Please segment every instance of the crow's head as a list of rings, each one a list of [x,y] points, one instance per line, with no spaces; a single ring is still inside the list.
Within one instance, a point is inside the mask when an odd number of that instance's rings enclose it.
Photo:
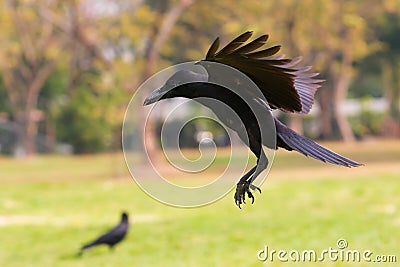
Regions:
[[[180,70],[175,73],[166,81],[164,85],[150,93],[144,102],[144,105],[152,104],[162,99],[166,99],[176,97],[185,97],[185,91],[183,85],[196,82],[207,82],[207,77],[206,75],[187,70]]]
[[[121,216],[121,221],[128,221],[128,214],[125,212],[123,212]]]

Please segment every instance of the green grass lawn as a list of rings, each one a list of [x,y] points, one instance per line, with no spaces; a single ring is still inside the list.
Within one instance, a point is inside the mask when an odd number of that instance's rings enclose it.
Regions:
[[[257,258],[257,252],[267,245],[270,250],[314,250],[318,253],[330,247],[336,249],[336,241],[340,238],[346,238],[350,250],[371,250],[374,256],[380,254],[397,256],[397,265],[400,260],[400,141],[372,141],[351,146],[330,143],[326,145],[367,165],[360,168],[350,169],[327,165],[292,153],[278,152],[271,172],[263,186],[261,195],[257,193],[255,205],[245,205],[241,211],[233,203],[233,191],[220,201],[204,207],[187,209],[170,207],[154,200],[144,193],[128,175],[121,155],[77,156],[73,157],[43,156],[27,160],[0,158],[0,266],[200,266],[396,266],[396,263],[332,262],[327,259],[323,262],[301,263],[282,262],[278,260],[261,262]],[[118,223],[121,211],[127,211],[131,216],[131,228],[126,240],[109,253],[108,247],[99,247],[88,251],[81,257],[76,257],[79,246]],[[217,168],[227,162],[227,155],[223,153],[214,161]]]

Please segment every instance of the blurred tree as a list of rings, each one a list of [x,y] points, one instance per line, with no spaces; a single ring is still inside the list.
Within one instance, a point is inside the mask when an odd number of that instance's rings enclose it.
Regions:
[[[313,65],[316,70],[322,72],[322,77],[327,80],[318,94],[319,103],[321,107],[320,119],[321,123],[321,138],[333,138],[339,135],[346,141],[353,141],[354,137],[347,119],[340,109],[341,104],[346,97],[351,79],[355,71],[353,66],[355,62],[376,51],[377,43],[371,36],[370,28],[366,26],[367,21],[383,10],[380,4],[370,0],[371,9],[365,9],[365,2],[349,1],[342,1],[330,2],[319,0],[310,0],[300,1],[286,0],[271,2],[247,1],[240,6],[236,5],[232,6],[230,1],[221,1],[212,3],[213,9],[208,9],[211,3],[207,1],[200,1],[194,4],[192,8],[182,16],[182,25],[172,34],[172,39],[176,41],[171,49],[175,58],[183,62],[184,58],[197,59],[202,58],[211,40],[218,36],[229,38],[249,29],[271,34],[270,44],[282,43],[282,53],[288,54],[289,57],[304,56],[303,63]],[[302,124],[299,118],[293,115],[290,122],[297,131],[302,131]],[[184,38],[194,32],[197,38]],[[187,51],[185,55],[182,51]]]
[[[399,13],[400,7],[400,1],[396,0],[386,0],[378,3],[376,2],[371,3],[369,10],[374,10],[368,17],[368,26],[370,30],[370,35],[379,42],[377,46],[375,41],[375,49],[370,50],[367,56],[357,62],[355,66],[355,77],[350,88],[352,97],[359,98],[372,97],[385,97],[389,105],[389,111],[382,126],[382,131],[385,135],[392,136],[400,136],[400,80],[398,79],[400,71],[400,17]],[[372,118],[372,116],[368,117],[364,116],[364,118]]]
[[[13,118],[17,124],[16,132],[17,142],[16,152],[29,155],[35,153],[35,140],[37,129],[37,123],[43,119],[43,113],[36,109],[39,93],[46,80],[54,69],[60,56],[60,51],[64,47],[57,42],[57,37],[58,33],[52,25],[43,21],[38,15],[35,3],[30,3],[27,1],[18,1],[8,0],[1,3],[2,7],[2,11],[1,18],[3,27],[1,32],[2,46],[0,54],[0,66],[3,76],[3,81],[7,94],[10,108]]]
[[[317,95],[321,109],[320,120],[322,138],[335,138],[340,137],[346,141],[354,141],[354,136],[347,118],[340,108],[347,95],[351,80],[356,72],[354,64],[371,53],[375,53],[379,48],[379,44],[371,33],[371,28],[366,25],[372,18],[383,12],[382,4],[375,1],[340,1],[332,2],[320,0],[309,0],[301,1],[285,0],[273,2],[246,1],[242,4],[232,5],[230,1],[197,1],[182,15],[182,19],[174,29],[170,41],[164,48],[170,56],[171,61],[180,61],[203,58],[204,54],[210,43],[217,35],[227,39],[249,29],[262,33],[266,32],[271,34],[270,44],[283,44],[282,51],[292,58],[301,54],[304,58],[304,64],[309,64],[322,73],[322,78],[327,80]],[[301,132],[302,122],[293,115],[292,122],[297,130]],[[185,38],[193,34],[197,38]],[[366,4],[372,8],[365,8]]]
[[[87,152],[116,147],[120,142],[120,129],[128,97],[144,80],[163,67],[183,61],[201,59],[216,36],[220,36],[222,41],[227,41],[246,30],[254,30],[255,34],[270,33],[269,45],[282,44],[282,52],[291,57],[303,55],[305,65],[313,65],[326,81],[319,92],[321,137],[330,138],[340,136],[345,140],[353,140],[353,136],[346,118],[339,108],[341,102],[346,98],[352,79],[353,96],[361,96],[366,94],[383,95],[390,101],[390,116],[394,122],[400,121],[399,103],[399,15],[400,5],[398,0],[372,1],[345,1],[303,0],[260,1],[252,0],[232,4],[232,0],[170,0],[166,1],[150,0],[77,0],[55,1],[6,0],[0,3],[1,12],[0,49],[1,95],[6,95],[8,102],[0,98],[1,111],[10,113],[6,116],[18,124],[18,148],[28,154],[35,152],[34,139],[38,130],[46,134],[48,147],[53,147],[57,138],[61,141],[74,144],[78,151]],[[147,142],[153,153],[154,136],[149,134]],[[301,131],[301,120],[291,118],[297,130]],[[142,120],[138,119],[138,129],[141,125]],[[384,94],[380,89],[382,79]]]
[[[160,51],[167,38],[168,38],[175,24],[176,24],[182,13],[188,6],[192,4],[193,0],[179,0],[175,2],[162,1],[157,4],[155,9],[157,14],[151,31],[148,40],[148,44],[144,56],[145,66],[142,75],[142,79],[144,80],[148,78],[156,71],[156,67],[160,56]],[[154,134],[155,132],[155,125],[150,121],[141,120],[141,129],[145,129],[147,134],[143,137],[146,144],[146,151],[148,156],[154,161],[159,161],[159,156],[157,145],[157,139]],[[168,8],[168,4],[172,5]]]
[[[41,17],[56,27],[61,33],[60,41],[65,47],[66,57],[58,66],[63,70],[61,74],[65,81],[63,85],[59,84],[54,86],[63,89],[61,94],[55,95],[56,88],[45,90],[44,105],[46,112],[45,129],[49,147],[55,144],[56,137],[61,141],[73,145],[75,153],[100,151],[112,145],[109,131],[118,129],[119,124],[107,118],[119,114],[114,112],[112,106],[119,107],[116,96],[121,92],[115,89],[105,80],[107,72],[112,66],[112,62],[106,61],[101,45],[101,39],[98,20],[102,14],[95,13],[92,8],[87,8],[91,1],[81,0],[70,0],[63,3],[63,12],[53,7],[43,6],[40,10]],[[104,127],[102,132],[94,124],[97,122]],[[88,107],[92,108],[93,112],[84,112]],[[53,91],[52,97],[49,97],[49,91]],[[85,124],[93,127],[80,127]]]
[[[379,64],[382,81],[383,93],[389,104],[389,112],[388,117],[385,122],[385,134],[389,136],[400,136],[400,15],[398,12],[400,5],[399,1],[394,1],[397,5],[397,9],[390,8],[385,15],[379,17],[376,26],[376,32],[380,41],[383,42],[384,46],[380,52],[375,54],[372,58],[375,64]]]
[[[82,56],[78,44],[94,58],[101,58],[101,54],[94,44],[95,40],[88,38],[88,31],[83,31],[89,24],[81,20],[77,13],[79,2],[73,0],[62,3],[55,1],[26,1],[8,0],[2,3],[2,24],[6,26],[1,30],[2,48],[0,54],[1,62],[0,66],[3,76],[3,82],[7,92],[12,117],[17,124],[17,143],[15,151],[24,155],[33,155],[36,151],[35,139],[39,122],[45,120],[46,113],[38,109],[38,102],[41,91],[50,76],[60,62],[66,61],[71,54],[69,68],[73,73],[68,80],[69,90],[75,86],[74,82],[84,69],[89,69],[91,64],[87,57]],[[49,129],[49,133],[55,132]]]
[[[65,94],[65,90],[67,83],[67,79],[66,70],[59,66],[52,72],[52,73],[46,81],[41,90],[39,95],[38,100],[37,108],[45,112],[43,121],[40,122],[38,126],[38,135],[42,134],[45,138],[44,139],[44,151],[48,153],[54,152],[56,145],[57,141],[56,134],[57,134],[56,127],[57,121],[64,105],[66,101]]]
[[[301,14],[300,18],[296,20],[293,24],[295,28],[292,32],[293,37],[296,42],[301,55],[305,57],[308,63],[312,64],[322,72],[322,76],[327,80],[317,94],[321,110],[320,118],[321,124],[321,137],[326,138],[332,138],[334,135],[334,126],[336,126],[343,141],[353,141],[354,137],[347,119],[340,108],[341,104],[346,98],[350,80],[354,72],[353,65],[355,61],[360,59],[373,52],[377,44],[368,37],[369,29],[366,25],[366,21],[379,9],[365,9],[365,5],[366,1],[362,2],[352,1],[319,1],[307,0],[298,5],[296,14]],[[371,6],[378,5],[374,1],[370,1]],[[292,8],[287,8],[284,10],[292,10]],[[305,15],[308,19],[303,19]]]
[[[134,92],[139,86],[143,82],[163,66],[168,66],[173,63],[166,60],[161,55],[161,50],[169,38],[172,31],[176,23],[185,9],[190,6],[193,0],[161,1],[125,1],[112,2],[115,8],[113,13],[104,15],[99,21],[104,26],[101,31],[103,51],[106,55],[113,63],[113,67],[107,74],[111,82],[128,93]],[[154,160],[158,159],[157,147],[154,132],[154,126],[150,123],[146,124],[148,134],[145,136],[147,147],[147,152]],[[137,127],[141,129],[145,127],[145,123],[141,118],[141,113],[138,111]],[[140,140],[142,131],[131,132]],[[119,122],[122,123],[123,117],[119,117]],[[126,100],[125,108],[128,103]],[[137,103],[139,106],[143,103]],[[136,129],[130,129],[132,131]]]

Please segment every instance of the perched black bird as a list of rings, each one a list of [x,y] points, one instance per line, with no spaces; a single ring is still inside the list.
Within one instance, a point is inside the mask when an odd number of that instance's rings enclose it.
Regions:
[[[280,46],[275,46],[259,50],[267,41],[269,35],[263,35],[246,44],[253,32],[245,32],[218,51],[219,43],[219,37],[214,41],[207,53],[206,58],[197,63],[206,69],[207,75],[188,70],[181,70],[172,75],[162,87],[155,90],[146,98],[144,105],[154,103],[159,100],[177,97],[183,97],[196,100],[211,109],[225,125],[237,132],[242,141],[246,143],[257,158],[257,165],[248,171],[238,182],[234,198],[238,206],[245,202],[246,195],[254,201],[254,197],[251,191],[256,189],[261,192],[259,188],[253,185],[252,181],[268,166],[268,160],[262,149],[262,144],[273,149],[283,148],[290,151],[295,150],[307,156],[326,162],[347,167],[355,167],[363,165],[325,148],[292,130],[275,118],[273,118],[276,135],[276,141],[273,145],[266,143],[261,133],[260,126],[251,106],[255,106],[265,114],[269,113],[271,108],[294,113],[307,114],[313,105],[315,91],[320,87],[321,80],[315,78],[319,73],[309,73],[310,67],[296,67],[302,58],[289,59],[274,55],[280,50]],[[244,74],[254,82],[261,91],[262,97],[256,96],[245,100],[239,96],[234,91],[210,82],[210,79],[219,79],[212,66],[221,64],[232,67]],[[241,121],[234,120],[226,111],[222,105],[216,105],[203,100],[204,98],[213,99],[223,102],[235,112]],[[234,79],[233,77],[224,77],[225,80]],[[244,86],[243,91],[249,89]],[[237,125],[244,125],[244,128]]]
[[[102,235],[95,240],[85,245],[80,249],[80,253],[78,254],[82,254],[84,250],[85,250],[92,247],[104,244],[104,245],[108,245],[110,249],[113,249],[116,244],[122,241],[125,237],[127,233],[129,226],[128,218],[128,214],[124,212],[121,216],[121,220],[119,224],[117,226],[106,233]]]

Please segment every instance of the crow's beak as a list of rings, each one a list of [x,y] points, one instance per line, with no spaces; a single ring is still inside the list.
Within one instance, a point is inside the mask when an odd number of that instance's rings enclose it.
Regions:
[[[163,93],[163,87],[161,87],[151,92],[144,101],[143,105],[147,105],[152,104],[156,102],[161,99],[161,98],[164,94]]]

